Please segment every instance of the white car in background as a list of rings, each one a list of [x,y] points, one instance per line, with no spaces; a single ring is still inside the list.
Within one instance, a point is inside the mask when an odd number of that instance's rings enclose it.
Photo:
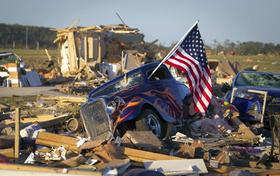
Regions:
[[[8,71],[5,67],[1,66],[0,67],[0,77],[3,78],[10,76],[9,75]]]
[[[24,68],[25,65],[21,57],[20,58],[17,54],[9,52],[0,52],[0,66],[4,66],[4,68],[6,64],[9,63],[19,63],[20,67],[20,68]]]
[[[25,65],[22,59],[17,55],[13,53],[9,52],[0,52],[0,86],[3,85],[5,79],[9,77],[9,74],[7,66],[8,63],[19,63],[19,65],[20,69],[24,69]]]

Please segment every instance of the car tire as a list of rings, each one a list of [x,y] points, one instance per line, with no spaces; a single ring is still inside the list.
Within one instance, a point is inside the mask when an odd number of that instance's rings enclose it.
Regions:
[[[135,123],[135,130],[138,131],[147,131],[151,130],[155,135],[162,139],[163,138],[167,136],[168,130],[168,124],[162,121],[159,116],[156,112],[150,109],[144,109],[142,113],[139,116]]]

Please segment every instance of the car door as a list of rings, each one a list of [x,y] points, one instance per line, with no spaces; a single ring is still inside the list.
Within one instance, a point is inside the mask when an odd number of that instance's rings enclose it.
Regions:
[[[150,74],[153,69],[147,71],[146,74],[148,86],[146,87],[147,91],[147,92],[150,96],[153,103],[153,105],[161,114],[164,119],[165,120],[173,123],[176,122],[180,122],[183,117],[183,103],[187,90],[182,83],[177,82],[172,76],[169,71],[165,66],[161,66],[153,75],[149,80],[148,78]]]

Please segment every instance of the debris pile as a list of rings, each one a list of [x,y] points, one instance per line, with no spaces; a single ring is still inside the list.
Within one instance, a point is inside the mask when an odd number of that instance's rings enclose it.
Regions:
[[[70,113],[69,108],[66,113],[60,108],[71,106],[85,102],[87,99],[80,97],[69,97],[65,96],[49,97],[40,97],[34,102],[28,102],[19,114],[20,122],[19,141],[15,142],[14,130],[13,128],[17,114],[13,114],[13,108],[7,105],[1,104],[1,123],[0,151],[1,161],[0,168],[4,168],[13,173],[15,166],[19,171],[46,172],[76,173],[82,175],[86,174],[99,175],[120,175],[132,173],[137,171],[143,173],[150,172],[155,174],[174,175],[217,173],[223,174],[228,173],[233,173],[239,170],[246,170],[250,174],[264,172],[273,172],[273,169],[278,169],[280,165],[272,160],[270,156],[271,146],[271,140],[254,134],[252,130],[239,120],[239,113],[235,111],[228,106],[218,106],[223,113],[221,117],[215,112],[210,116],[194,120],[189,125],[184,127],[191,131],[189,135],[179,132],[169,138],[160,139],[150,131],[127,131],[123,136],[113,135],[108,138],[96,139],[92,139],[87,136],[77,111]],[[16,159],[15,146],[18,142],[20,154]],[[37,113],[47,113],[53,115],[41,115],[31,116]],[[13,162],[14,159],[18,165],[7,165],[7,163]],[[33,109],[40,109],[40,111],[30,111]],[[29,114],[28,118],[25,114]],[[56,169],[60,168],[64,170]]]
[[[61,71],[64,76],[68,76],[75,75],[83,69],[89,65],[95,66],[97,64],[106,64],[106,66],[110,66],[110,64],[114,64],[118,63],[122,64],[123,51],[127,50],[131,50],[135,49],[139,52],[144,52],[144,35],[140,33],[138,29],[132,28],[125,25],[100,25],[102,26],[80,27],[75,27],[57,30],[57,37],[54,42],[60,46],[61,50]],[[112,69],[104,69],[106,70],[100,68],[99,71],[102,71],[103,74],[108,74],[111,80],[113,76],[105,71],[112,71]],[[113,70],[115,74],[122,71],[120,67]]]

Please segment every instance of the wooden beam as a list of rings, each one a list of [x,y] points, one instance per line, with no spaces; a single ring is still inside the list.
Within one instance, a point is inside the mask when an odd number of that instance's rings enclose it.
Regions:
[[[24,171],[29,171],[33,173],[39,172],[40,173],[59,173],[59,175],[65,174],[80,175],[86,175],[99,176],[103,175],[99,172],[89,171],[85,171],[74,169],[57,168],[49,167],[43,167],[27,165],[11,164],[0,164],[0,172],[1,174],[1,170],[12,170],[16,172],[22,173]]]
[[[272,176],[279,176],[280,174],[280,169],[276,169],[278,170],[262,170],[258,172],[256,172],[256,175],[259,176],[269,176],[267,175]]]
[[[87,98],[84,96],[41,96],[40,99],[45,100],[53,100],[65,102],[81,103],[82,103],[86,102]]]
[[[15,152],[13,147],[9,148],[3,149],[0,150],[0,154],[3,155],[8,158],[13,159],[14,157]]]
[[[73,151],[78,152],[79,150],[77,146],[76,145],[77,140],[76,138],[67,136],[61,135],[45,132],[40,132],[37,137],[36,141],[34,142],[37,144],[46,146],[51,147],[56,147],[63,146],[67,149],[69,149]]]
[[[87,160],[84,156],[80,155],[73,157],[66,160],[65,160],[58,162],[54,162],[54,163],[47,165],[51,167],[67,168],[72,167],[76,167],[86,162]]]
[[[23,128],[30,125],[35,122],[39,123],[39,125],[43,128],[47,128],[58,124],[70,117],[70,114],[68,113],[55,117],[54,115],[50,114],[44,114],[38,115],[35,117],[29,118],[25,118],[21,119],[21,128]],[[5,120],[0,123],[0,129],[7,127],[14,127],[15,121],[10,119],[6,120]]]
[[[69,32],[68,35],[68,42],[69,56],[70,72],[74,72],[78,71],[79,67],[78,69],[78,63],[76,59],[77,59],[76,43],[75,40],[74,32]]]
[[[45,49],[45,51],[49,61],[53,60],[52,59],[47,49]]]
[[[102,63],[102,57],[101,54],[102,56],[101,49],[101,36],[100,35],[102,34],[99,34],[98,41],[98,54],[97,63]]]
[[[163,146],[161,141],[150,131],[127,131],[122,138],[125,142],[123,143],[131,143],[138,147],[149,148],[160,148]]]
[[[157,153],[145,151],[131,148],[125,147],[123,149],[123,154],[129,157],[132,161],[141,162],[149,160],[178,160],[183,159],[185,158],[175,157],[177,156],[172,156],[164,154]]]
[[[87,34],[84,38],[84,57],[85,63],[87,63],[88,57],[88,39]]]
[[[237,115],[234,115],[232,118],[231,116],[230,123],[233,125],[239,128],[238,129],[236,136],[235,134],[235,138],[237,139],[245,139],[252,142],[253,143],[257,142],[258,141],[258,137],[242,122],[239,119]]]
[[[20,148],[20,109],[18,108],[16,108],[15,119],[15,136],[14,149],[15,155],[14,153],[14,158],[17,159],[19,158]]]

